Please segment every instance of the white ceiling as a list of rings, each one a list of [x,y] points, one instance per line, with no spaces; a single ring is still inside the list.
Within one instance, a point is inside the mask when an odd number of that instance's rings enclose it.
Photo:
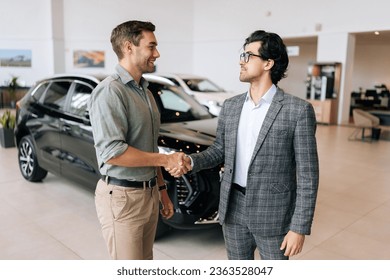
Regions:
[[[390,31],[381,31],[380,30],[379,35],[375,35],[374,32],[370,32],[354,33],[356,37],[356,44],[361,45],[371,44],[375,44],[390,45]],[[285,43],[289,45],[298,44],[317,44],[317,38],[318,37],[315,36],[311,37],[289,38],[287,38],[283,39]]]
[[[374,32],[366,32],[354,34],[356,35],[356,43],[359,44],[386,44],[390,45],[390,31],[381,31],[380,30],[379,35],[375,35]]]

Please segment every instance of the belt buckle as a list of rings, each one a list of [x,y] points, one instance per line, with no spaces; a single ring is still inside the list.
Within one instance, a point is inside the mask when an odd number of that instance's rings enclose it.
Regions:
[[[144,188],[147,183],[147,186],[145,187],[149,188],[153,188],[156,184],[156,177],[154,177],[152,178],[146,182],[144,182]]]

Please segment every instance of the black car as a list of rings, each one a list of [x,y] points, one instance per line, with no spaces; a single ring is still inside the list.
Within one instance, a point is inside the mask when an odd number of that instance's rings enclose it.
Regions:
[[[40,81],[18,102],[17,107],[15,136],[18,149],[18,158],[20,170],[24,178],[29,181],[36,182],[43,180],[48,172],[74,180],[93,189],[100,177],[93,141],[92,131],[87,108],[87,102],[93,89],[104,78],[82,75],[58,75]],[[207,110],[170,81],[152,74],[143,75],[148,80],[150,89],[160,110],[162,123],[158,142],[160,152],[165,153],[180,151],[187,153],[199,152],[205,150],[215,139],[217,120],[210,115]],[[184,229],[203,228],[218,223],[219,183],[222,166],[192,174],[188,174],[178,178],[171,177],[167,172],[163,171],[165,180],[168,185],[168,192],[175,208],[175,214],[171,219],[167,220],[160,219],[157,236],[161,235],[169,227]]]

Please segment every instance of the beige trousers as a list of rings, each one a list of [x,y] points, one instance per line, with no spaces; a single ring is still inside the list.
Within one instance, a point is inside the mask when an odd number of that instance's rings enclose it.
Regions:
[[[123,187],[109,184],[108,186],[104,181],[99,180],[95,193],[95,200],[97,215],[101,225],[104,238],[111,258],[117,260],[149,260],[153,259],[153,246],[159,214],[159,193],[157,187],[151,188],[137,188]]]

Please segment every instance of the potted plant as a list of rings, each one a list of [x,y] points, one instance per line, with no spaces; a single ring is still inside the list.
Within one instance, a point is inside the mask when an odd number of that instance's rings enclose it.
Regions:
[[[8,85],[8,89],[7,89],[9,93],[10,100],[10,104],[11,108],[15,108],[16,100],[16,93],[17,89],[19,86],[18,81],[18,77],[14,76],[13,76]]]
[[[9,110],[6,110],[3,114],[0,119],[0,143],[2,147],[6,148],[15,146],[14,135],[14,130],[16,118],[15,117]]]

